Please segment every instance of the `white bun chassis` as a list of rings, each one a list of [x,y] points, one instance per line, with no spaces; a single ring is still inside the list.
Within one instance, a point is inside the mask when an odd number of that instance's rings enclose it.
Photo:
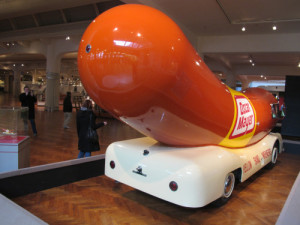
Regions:
[[[189,147],[172,147],[164,145],[148,137],[128,140],[112,143],[107,149],[105,163],[105,175],[117,181],[154,196],[181,206],[194,208],[198,207],[202,207],[216,200],[223,204],[229,199],[234,188],[235,181],[243,182],[256,172],[268,164],[272,166],[276,163],[278,153],[283,152],[282,143],[282,139],[279,133],[271,133],[254,145],[243,148],[231,149],[219,146]]]

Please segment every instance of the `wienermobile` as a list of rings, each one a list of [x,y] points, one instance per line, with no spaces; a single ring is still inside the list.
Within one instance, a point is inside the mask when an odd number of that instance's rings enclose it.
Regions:
[[[80,42],[78,53],[78,67],[81,80],[90,97],[102,108],[112,115],[145,135],[147,137],[111,143],[106,152],[105,173],[108,177],[165,200],[186,207],[202,207],[214,201],[225,203],[231,195],[236,181],[242,182],[266,165],[274,165],[279,152],[283,151],[281,134],[269,133],[278,119],[278,103],[271,93],[259,88],[248,89],[242,92],[238,92],[230,88],[220,81],[210,70],[194,49],[178,26],[167,16],[161,12],[148,6],[129,4],[115,7],[101,14],[88,26]]]

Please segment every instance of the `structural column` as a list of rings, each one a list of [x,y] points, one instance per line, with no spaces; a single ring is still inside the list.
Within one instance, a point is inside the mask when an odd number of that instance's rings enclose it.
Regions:
[[[248,88],[249,88],[250,81],[247,79],[243,79],[241,80],[242,84],[242,90],[244,90]]]
[[[48,111],[55,111],[59,110],[59,75],[58,73],[48,72],[46,74],[46,97],[45,110]]]
[[[19,97],[19,96],[21,92],[20,87],[21,71],[20,67],[18,66],[17,66],[13,68],[14,75],[13,88],[13,96],[15,97]]]
[[[47,47],[47,55],[46,76],[46,95],[45,110],[48,111],[55,111],[59,110],[59,88],[60,82],[59,78],[60,78],[59,74],[60,62],[60,58],[55,50],[55,46],[53,43],[49,43]]]
[[[226,73],[226,85],[233,89],[237,88],[236,87],[236,80],[235,76],[232,72],[232,71],[227,70]]]
[[[4,87],[4,92],[7,93],[9,92],[9,73],[7,74],[5,74]]]

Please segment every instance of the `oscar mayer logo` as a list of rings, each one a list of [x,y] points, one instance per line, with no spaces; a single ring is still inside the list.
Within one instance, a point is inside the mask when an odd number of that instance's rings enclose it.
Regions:
[[[255,116],[253,108],[248,99],[243,96],[235,96],[235,101],[237,113],[236,119],[235,123],[234,128],[229,137],[229,139],[231,139],[236,138],[249,133],[252,132],[255,126]]]

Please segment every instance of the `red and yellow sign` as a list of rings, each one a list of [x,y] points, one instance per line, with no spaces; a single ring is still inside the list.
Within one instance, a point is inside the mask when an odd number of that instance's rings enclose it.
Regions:
[[[256,113],[254,108],[249,99],[243,94],[239,92],[229,89],[232,95],[233,100],[234,104],[234,116],[231,128],[226,136],[219,145],[230,147],[237,147],[246,146],[254,134],[256,127]]]

